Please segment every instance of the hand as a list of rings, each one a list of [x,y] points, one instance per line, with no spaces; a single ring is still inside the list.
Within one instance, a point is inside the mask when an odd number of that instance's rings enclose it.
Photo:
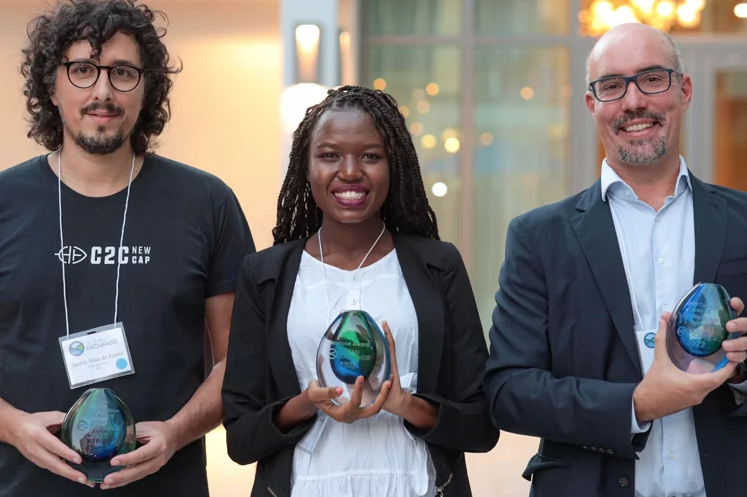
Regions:
[[[117,456],[111,461],[111,466],[129,466],[106,477],[100,489],[118,488],[143,478],[158,471],[164,465],[168,462],[175,452],[177,447],[177,437],[175,431],[168,422],[142,422],[135,425],[137,440],[145,444],[130,453]]]
[[[396,352],[394,340],[387,322],[383,321],[383,326],[385,337],[388,343],[391,360],[391,374],[390,378],[391,384],[391,388],[386,401],[383,406],[384,410],[403,418],[404,418],[412,399],[412,395],[402,390],[396,357]]]
[[[744,335],[747,331],[747,318],[743,317],[739,317],[727,323],[727,331],[732,333],[737,332],[743,335],[738,338],[723,341],[722,347],[727,353],[727,358],[732,362],[738,364],[747,360],[747,339]],[[729,301],[731,305],[735,310],[738,316],[744,311],[744,305],[740,298],[734,297]]]
[[[339,397],[342,393],[341,387],[332,387],[322,388],[316,380],[311,381],[308,386],[306,392],[309,401],[319,410],[323,412],[333,419],[339,422],[351,423],[357,420],[372,416],[380,412],[386,400],[392,383],[388,380],[384,382],[380,392],[373,403],[364,408],[360,408],[363,389],[363,377],[359,376],[356,380],[351,397],[350,401],[342,406],[335,405],[331,400]]]
[[[636,416],[639,422],[646,422],[664,417],[701,403],[708,394],[720,386],[733,375],[736,367],[735,362],[730,362],[723,368],[714,372],[695,374],[682,371],[671,361],[666,348],[667,325],[671,314],[665,311],[660,319],[658,331],[655,338],[654,360],[649,370],[642,380],[634,390],[633,399]]]
[[[61,427],[65,414],[61,412],[41,412],[32,414],[24,413],[19,414],[9,432],[13,434],[10,443],[28,460],[41,468],[46,469],[53,473],[79,483],[93,487],[94,483],[88,484],[85,475],[68,465],[65,460],[78,464],[82,462],[80,455],[64,444],[54,435]]]

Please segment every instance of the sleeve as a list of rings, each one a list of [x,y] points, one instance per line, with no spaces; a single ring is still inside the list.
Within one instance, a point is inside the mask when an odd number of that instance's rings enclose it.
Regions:
[[[214,213],[214,234],[211,248],[206,297],[212,297],[224,293],[234,291],[238,274],[245,256],[255,252],[255,248],[251,232],[244,214],[234,193],[227,186],[228,192],[224,200]]]
[[[250,265],[246,261],[240,272],[233,313],[222,393],[227,446],[229,457],[238,464],[249,464],[265,458],[284,447],[296,445],[315,422],[316,414],[287,433],[280,432],[273,422],[277,413],[289,398],[273,402],[268,400],[265,387],[272,379],[266,378],[267,364],[265,345],[265,319],[261,297],[252,277]]]
[[[486,367],[485,386],[493,422],[502,430],[580,446],[633,460],[637,459],[636,452],[644,448],[648,432],[631,436],[634,383],[619,383],[572,376],[557,378],[551,373],[551,353],[549,341],[548,294],[541,262],[532,249],[518,217],[510,223],[507,235],[505,258],[499,275],[499,286],[489,334],[490,354]]]
[[[652,422],[647,422],[643,423],[643,426],[639,423],[635,415],[635,406],[633,401],[631,399],[631,434],[636,435],[648,431],[651,426]]]
[[[487,347],[475,300],[466,269],[459,253],[450,243],[449,268],[443,280],[449,342],[446,346],[450,353],[452,370],[440,373],[452,378],[455,397],[451,400],[435,394],[414,394],[438,406],[438,415],[435,426],[427,431],[419,429],[405,421],[405,427],[414,435],[429,443],[460,452],[488,452],[496,445],[500,432],[492,425],[487,408],[486,398],[482,386],[485,362],[487,358]]]

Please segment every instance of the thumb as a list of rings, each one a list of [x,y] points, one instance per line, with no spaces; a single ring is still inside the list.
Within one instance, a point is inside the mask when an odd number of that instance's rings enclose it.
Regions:
[[[668,328],[671,316],[670,312],[663,312],[659,321],[659,327],[655,339],[654,355],[655,359],[671,362],[667,350],[667,335],[669,331]]]
[[[724,367],[713,373],[714,378],[719,385],[723,384],[733,376],[736,370],[737,364],[730,361]]]
[[[66,414],[61,412],[55,411],[51,411],[49,412],[45,412],[41,418],[42,421],[47,428],[57,427],[61,426],[65,418]]]

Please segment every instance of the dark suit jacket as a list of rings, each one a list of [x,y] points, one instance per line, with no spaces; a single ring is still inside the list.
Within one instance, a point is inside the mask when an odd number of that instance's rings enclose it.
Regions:
[[[647,442],[648,432],[631,437],[632,393],[643,376],[634,333],[634,320],[626,278],[608,203],[602,200],[599,181],[589,189],[556,204],[540,208],[512,220],[508,230],[506,254],[500,277],[490,336],[491,345],[485,384],[493,420],[500,429],[541,438],[538,453],[530,460],[523,477],[532,479],[532,495],[539,497],[634,496],[634,461]],[[731,295],[747,299],[747,194],[703,183],[692,176],[695,236],[695,282],[714,282],[723,285]],[[694,409],[695,426],[707,494],[714,497],[742,497],[746,493],[743,452],[747,444],[747,403],[739,407],[729,386],[723,384]]]
[[[460,255],[453,245],[425,238],[394,235],[394,242],[404,277],[417,313],[419,357],[417,395],[439,406],[438,421],[432,431],[422,431],[405,422],[405,427],[427,443],[437,473],[436,486],[446,485],[444,496],[471,496],[463,452],[487,452],[497,443],[498,431],[491,423],[482,386],[487,349],[470,283]],[[298,240],[270,248],[246,257],[241,272],[236,295],[223,390],[224,418],[229,456],[239,464],[258,463],[252,496],[289,496],[294,448],[314,423],[316,416],[287,433],[280,432],[273,423],[274,416],[289,399],[301,393],[287,336],[286,322],[305,240]]]

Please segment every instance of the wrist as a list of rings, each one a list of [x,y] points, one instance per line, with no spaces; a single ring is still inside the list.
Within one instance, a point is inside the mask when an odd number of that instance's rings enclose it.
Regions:
[[[387,409],[390,413],[402,418],[407,419],[411,412],[413,401],[413,395],[409,392],[404,391],[401,397],[394,405],[392,405],[391,409]]]
[[[184,433],[180,426],[179,422],[174,420],[174,417],[164,422],[171,434],[171,440],[174,445],[174,452],[179,450],[188,443],[184,438]]]
[[[308,393],[308,389],[305,389],[302,393],[297,396],[299,406],[304,419],[307,419],[313,416],[317,412],[317,408],[315,404],[310,400]]]
[[[634,388],[633,397],[633,401],[634,413],[638,424],[646,423],[654,419],[652,415],[648,411],[646,403],[645,387],[643,387],[643,382]]]
[[[6,404],[6,405],[0,408],[0,443],[6,443],[13,446],[16,446],[14,435],[19,431],[17,427],[19,419],[26,413]]]

